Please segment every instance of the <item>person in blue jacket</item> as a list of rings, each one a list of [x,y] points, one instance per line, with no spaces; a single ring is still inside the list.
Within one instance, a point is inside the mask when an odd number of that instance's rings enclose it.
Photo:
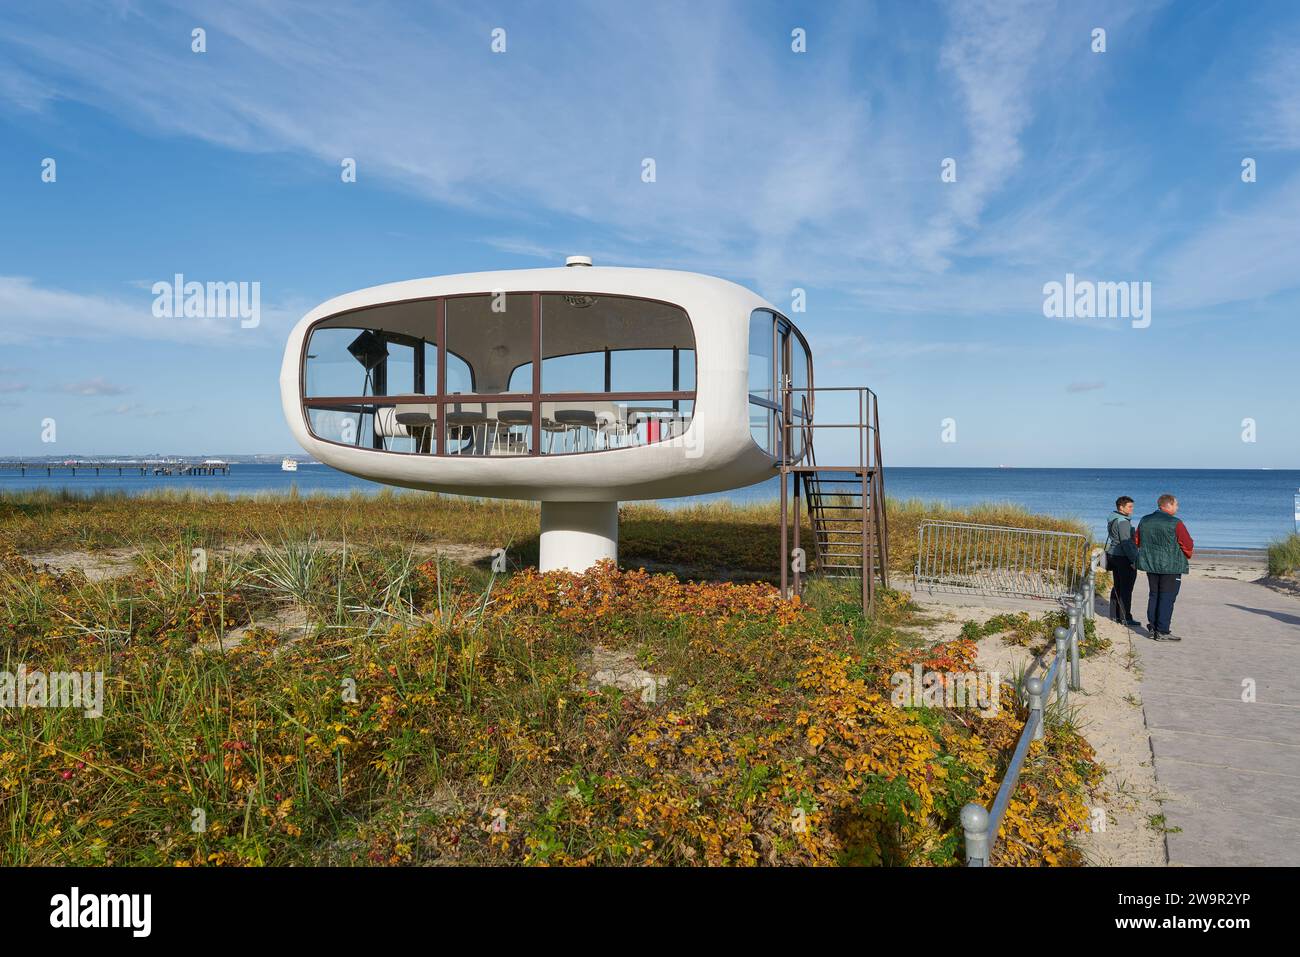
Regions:
[[[1134,500],[1127,496],[1121,496],[1116,500],[1114,512],[1108,520],[1106,545],[1107,567],[1112,573],[1115,582],[1110,597],[1110,614],[1113,620],[1124,623],[1129,626],[1136,626],[1141,623],[1131,615],[1132,595],[1137,575],[1138,550],[1133,538],[1131,516],[1134,509]]]

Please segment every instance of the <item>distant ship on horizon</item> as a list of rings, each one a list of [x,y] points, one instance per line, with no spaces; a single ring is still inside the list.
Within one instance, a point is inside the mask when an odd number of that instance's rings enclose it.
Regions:
[[[298,469],[298,463],[295,459],[289,458],[284,458],[281,463],[281,467],[282,471],[291,472],[296,472]]]

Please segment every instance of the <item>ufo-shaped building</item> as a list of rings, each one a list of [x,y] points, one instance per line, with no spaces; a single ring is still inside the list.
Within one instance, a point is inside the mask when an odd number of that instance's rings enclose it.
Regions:
[[[700,274],[654,269],[593,267],[585,257],[571,257],[566,267],[451,275],[386,284],[345,294],[316,307],[297,324],[288,338],[280,379],[284,414],[301,447],[325,464],[380,483],[466,495],[535,500],[541,503],[540,568],[581,570],[604,558],[616,558],[618,501],[687,496],[756,484],[801,459],[812,411],[812,360],[805,338],[773,305],[740,285]]]

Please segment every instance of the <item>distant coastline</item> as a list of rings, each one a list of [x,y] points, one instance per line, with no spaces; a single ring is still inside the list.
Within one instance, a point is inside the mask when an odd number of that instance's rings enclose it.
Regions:
[[[1179,496],[1184,516],[1199,548],[1259,549],[1293,531],[1294,497],[1300,484],[1300,470],[1118,469],[955,468],[885,467],[886,495],[896,501],[917,500],[962,508],[987,503],[1011,503],[1036,513],[1082,521],[1099,538],[1117,495],[1135,497],[1140,515],[1152,509],[1157,495],[1170,490]],[[122,476],[79,471],[74,478],[66,471],[47,477],[43,470],[25,476],[0,470],[0,499],[34,490],[80,493],[105,492],[138,495],[169,489],[239,496],[265,494],[379,494],[385,487],[340,472],[303,456],[267,455],[227,457],[234,465],[229,474],[213,476]],[[742,504],[776,500],[780,491],[774,479],[753,486],[696,498],[664,500],[668,507],[711,500],[727,500]],[[283,471],[281,461],[292,456],[301,465],[297,471]]]

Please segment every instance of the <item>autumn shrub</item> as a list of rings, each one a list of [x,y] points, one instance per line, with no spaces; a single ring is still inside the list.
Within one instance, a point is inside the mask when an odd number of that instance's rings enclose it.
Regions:
[[[6,669],[99,671],[104,677],[103,716],[52,708],[5,708],[0,717],[0,861],[6,864],[390,864],[957,865],[961,857],[960,807],[968,800],[991,801],[1024,717],[1011,691],[1003,692],[998,711],[895,707],[890,700],[890,675],[917,662],[939,671],[974,668],[972,641],[929,643],[906,596],[885,592],[870,621],[827,589],[810,604],[784,599],[767,584],[697,583],[604,565],[581,575],[523,570],[507,576],[390,547],[327,549],[309,575],[284,575],[290,542],[214,559],[200,573],[182,542],[115,580],[96,582],[0,553],[0,644]],[[1033,746],[993,863],[1058,864],[1078,862],[1071,838],[1084,822],[1086,795],[1101,774],[1083,738],[1055,726]],[[631,688],[593,680],[597,653],[653,680]]]

